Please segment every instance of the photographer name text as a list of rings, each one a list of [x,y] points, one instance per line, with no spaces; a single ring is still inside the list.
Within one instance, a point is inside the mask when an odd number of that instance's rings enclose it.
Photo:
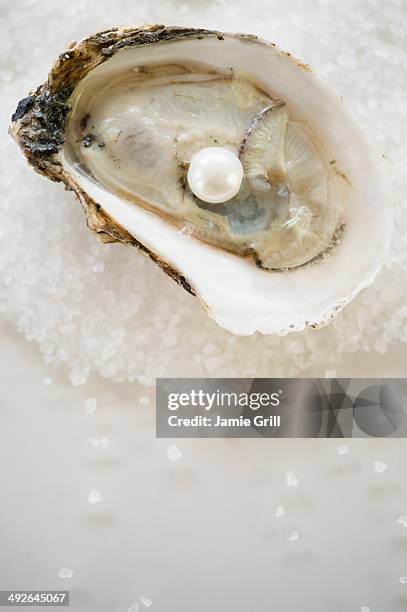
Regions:
[[[257,427],[280,427],[281,423],[280,415],[265,416],[258,414],[251,418],[242,416],[236,417],[223,417],[219,415],[214,418],[202,415],[198,415],[191,417],[179,417],[175,415],[171,415],[168,419],[168,425],[171,427],[213,427],[226,428],[243,427],[250,428],[254,426]]]

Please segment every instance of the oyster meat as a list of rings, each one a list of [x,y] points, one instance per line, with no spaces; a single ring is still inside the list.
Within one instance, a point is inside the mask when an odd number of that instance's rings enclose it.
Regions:
[[[276,47],[253,36],[159,26],[113,29],[76,43],[56,61],[45,84],[19,103],[10,129],[34,168],[54,180],[59,180],[76,192],[86,211],[89,225],[104,240],[131,243],[145,252],[190,293],[198,296],[218,323],[236,334],[281,333],[325,324],[364,287],[372,282],[385,259],[391,233],[392,215],[387,186],[379,172],[378,162],[341,100],[315,77],[309,68]],[[225,148],[240,160],[244,178],[236,195],[218,204],[198,198],[188,184],[188,170],[194,154],[213,147]]]

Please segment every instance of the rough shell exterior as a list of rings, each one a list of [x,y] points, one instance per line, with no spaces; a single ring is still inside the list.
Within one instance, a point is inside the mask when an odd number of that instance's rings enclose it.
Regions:
[[[96,232],[99,239],[104,242],[120,242],[137,247],[145,253],[179,284],[190,293],[194,295],[194,291],[186,278],[157,255],[149,250],[109,217],[96,202],[89,197],[63,168],[58,155],[60,149],[64,142],[65,125],[69,109],[68,99],[77,83],[86,76],[88,72],[106,60],[123,47],[138,46],[188,37],[215,37],[222,39],[222,33],[214,31],[156,25],[139,28],[126,27],[113,29],[98,33],[78,43],[72,43],[68,49],[60,55],[51,70],[47,80],[28,96],[20,101],[13,116],[10,132],[35,170],[52,180],[63,182],[67,190],[73,190],[77,195],[86,213],[89,228]]]
[[[27,159],[36,171],[54,181],[64,182],[66,189],[75,191],[85,211],[88,227],[95,232],[102,242],[120,242],[137,247],[147,255],[181,286],[194,296],[194,289],[183,275],[138,241],[106,214],[97,203],[85,193],[69,174],[64,171],[58,153],[64,142],[65,125],[69,109],[68,99],[76,85],[87,73],[123,48],[147,45],[189,37],[197,38],[212,37],[223,40],[223,33],[218,31],[161,25],[156,25],[140,27],[119,27],[100,32],[77,43],[72,41],[67,50],[59,55],[48,76],[47,80],[28,96],[20,101],[12,118],[10,133],[18,143]],[[310,71],[309,66],[296,60],[287,52],[280,52],[289,57],[304,70]],[[256,39],[256,36],[241,34],[241,38]]]

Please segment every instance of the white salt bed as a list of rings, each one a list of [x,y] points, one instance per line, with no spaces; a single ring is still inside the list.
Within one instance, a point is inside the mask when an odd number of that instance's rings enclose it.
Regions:
[[[407,309],[405,298],[407,267],[407,209],[405,202],[407,175],[404,170],[407,153],[405,90],[407,86],[407,59],[404,33],[405,3],[399,0],[384,3],[380,0],[329,2],[325,0],[278,2],[274,0],[196,1],[161,0],[158,4],[148,0],[112,2],[100,0],[87,11],[80,0],[71,0],[55,9],[54,2],[42,0],[7,5],[8,35],[0,38],[2,94],[1,98],[0,185],[1,192],[0,291],[1,311],[29,340],[37,342],[46,362],[66,365],[75,384],[82,384],[94,371],[111,380],[135,380],[152,385],[156,376],[253,376],[292,376],[316,365],[322,368],[358,350],[385,353],[391,345],[407,342]],[[116,245],[101,245],[87,229],[84,215],[73,194],[35,174],[6,133],[9,119],[18,101],[46,77],[49,67],[70,41],[116,24],[157,22],[253,32],[281,45],[310,64],[345,100],[355,118],[375,146],[387,156],[394,172],[394,199],[399,202],[392,250],[388,264],[372,287],[362,292],[327,328],[279,337],[236,337],[218,327],[195,300],[134,249]],[[209,359],[200,357],[208,344],[212,347]]]
[[[73,575],[73,570],[69,568],[63,567],[58,571],[58,573],[59,577],[64,578],[71,578]]]
[[[385,472],[388,468],[387,464],[381,461],[376,460],[374,463],[374,468],[376,472],[381,473]]]
[[[293,487],[298,486],[299,483],[297,478],[294,472],[288,472],[286,476],[286,483],[288,487]]]
[[[100,492],[96,490],[93,490],[89,493],[88,498],[88,502],[91,504],[95,504],[99,503],[103,500],[103,496]]]
[[[168,447],[167,451],[167,455],[170,461],[176,461],[182,458],[183,457],[183,453],[182,452],[176,444],[172,444]]]

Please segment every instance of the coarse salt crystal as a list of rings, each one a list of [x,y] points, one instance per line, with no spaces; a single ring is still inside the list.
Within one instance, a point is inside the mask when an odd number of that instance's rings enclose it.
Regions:
[[[340,455],[344,455],[348,453],[349,451],[349,447],[346,445],[339,445],[337,448],[337,453]]]
[[[286,482],[287,486],[291,487],[298,486],[299,483],[297,478],[294,472],[288,472],[286,478]]]
[[[374,463],[374,467],[376,471],[376,472],[381,473],[385,472],[387,469],[387,464],[381,461],[377,461],[377,459]]]
[[[110,442],[108,438],[105,436],[100,436],[98,437],[97,436],[89,438],[89,442],[91,446],[98,448],[106,449],[110,446]]]
[[[176,444],[173,444],[168,447],[167,452],[168,457],[170,461],[176,461],[182,458],[183,454]]]
[[[96,412],[97,406],[97,402],[96,398],[92,397],[89,397],[85,402],[85,410],[86,414],[91,415],[92,415]]]
[[[95,490],[93,490],[89,493],[88,498],[88,502],[91,504],[95,504],[100,503],[103,499],[103,495],[99,492]]]
[[[61,567],[58,573],[59,577],[64,578],[71,578],[73,575],[73,570],[69,568],[63,567]]]
[[[153,603],[153,601],[147,597],[141,596],[140,599],[141,603],[146,607],[151,607]]]
[[[298,531],[293,531],[289,536],[289,541],[292,542],[297,541],[299,539],[299,535]]]
[[[285,514],[285,510],[283,505],[279,505],[276,510],[275,515],[276,518],[280,518],[281,517]]]
[[[83,372],[73,371],[70,376],[72,383],[74,386],[78,386],[84,384],[87,380],[87,375]]]

